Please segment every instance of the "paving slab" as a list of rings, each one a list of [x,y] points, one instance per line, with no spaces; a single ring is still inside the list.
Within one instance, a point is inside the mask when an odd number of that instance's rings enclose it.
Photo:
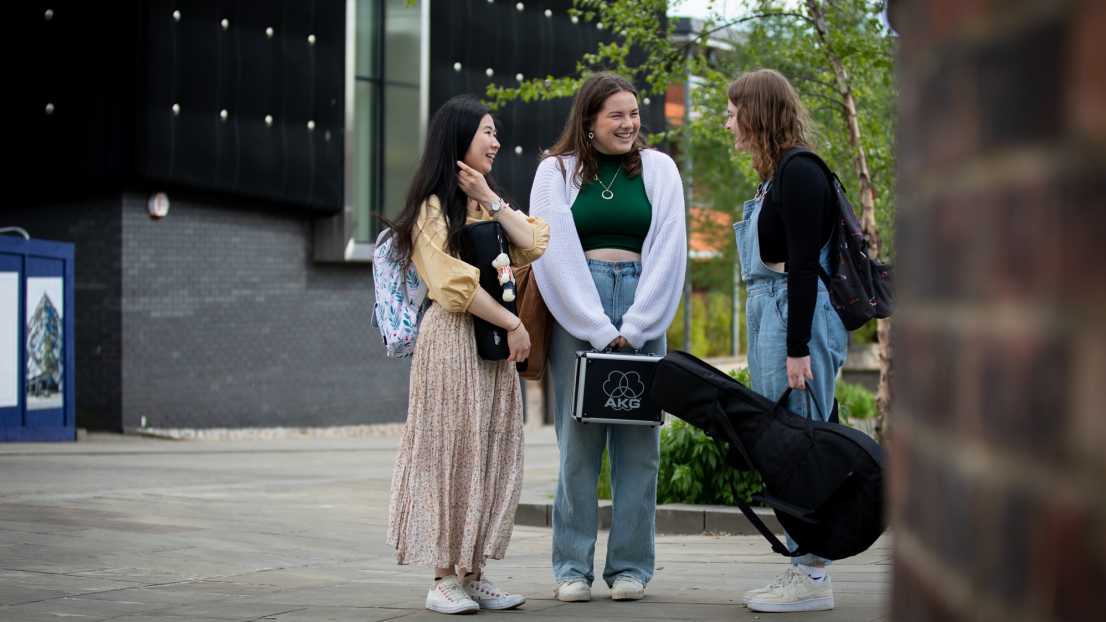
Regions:
[[[79,443],[0,445],[0,621],[9,622],[52,620],[151,622],[278,620],[282,622],[332,621],[443,620],[423,607],[430,569],[395,565],[393,553],[384,541],[392,460],[399,438],[238,440],[184,442],[90,434]],[[544,514],[555,490],[557,453],[551,428],[528,429],[523,500],[540,506],[541,526],[516,525],[506,560],[489,562],[487,572],[504,586],[528,596],[527,605],[514,612],[481,612],[481,616],[507,621],[528,615],[544,622],[594,620],[755,620],[884,621],[890,578],[890,537],[885,537],[863,555],[833,565],[837,610],[815,614],[754,614],[739,604],[742,591],[765,584],[786,566],[759,536],[708,533],[657,536],[657,570],[644,602],[612,602],[601,579],[596,581],[591,603],[561,603],[553,599],[550,563],[551,536]],[[690,522],[708,526],[712,508],[674,507],[670,509],[700,514]],[[607,533],[600,531],[595,552],[596,575],[602,574]]]

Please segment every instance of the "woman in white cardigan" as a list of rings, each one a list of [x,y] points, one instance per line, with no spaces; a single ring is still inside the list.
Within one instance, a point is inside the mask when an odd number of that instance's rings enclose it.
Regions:
[[[626,79],[604,72],[587,79],[579,91],[561,138],[538,167],[531,194],[530,213],[550,223],[550,244],[544,256],[533,265],[538,285],[555,321],[550,347],[549,374],[556,401],[555,424],[560,455],[560,472],[553,513],[553,565],[556,598],[566,602],[590,600],[597,521],[596,487],[602,452],[607,447],[611,465],[613,499],[612,520],[603,575],[614,600],[640,600],[654,571],[656,481],[659,462],[659,430],[642,426],[579,424],[570,417],[575,352],[588,349],[620,349],[662,354],[666,351],[665,332],[675,313],[683,287],[687,250],[682,182],[674,162],[664,153],[646,148],[642,139],[636,91]]]

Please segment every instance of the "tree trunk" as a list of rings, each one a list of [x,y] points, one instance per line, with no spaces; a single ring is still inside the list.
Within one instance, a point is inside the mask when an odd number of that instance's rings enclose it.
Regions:
[[[893,375],[893,348],[890,335],[891,329],[891,319],[878,319],[877,324],[877,335],[879,347],[880,379],[876,397],[877,415],[875,423],[875,432],[878,440],[882,445],[890,436],[891,419],[887,416],[890,411],[892,397],[891,386]]]
[[[861,208],[860,220],[869,242],[869,253],[878,258],[881,246],[875,218],[875,192],[866,155],[862,144],[856,105],[850,80],[840,56],[829,45],[828,29],[829,25],[826,18],[825,7],[820,0],[805,0],[810,19],[815,27],[818,39],[834,72],[836,88],[843,103],[842,110],[848,130],[849,143],[854,152],[854,164],[859,181],[859,196]],[[878,320],[877,336],[879,344],[880,374],[879,387],[877,393],[877,413],[876,430],[878,439],[881,443],[886,436],[891,400],[892,347],[890,341],[890,320]]]

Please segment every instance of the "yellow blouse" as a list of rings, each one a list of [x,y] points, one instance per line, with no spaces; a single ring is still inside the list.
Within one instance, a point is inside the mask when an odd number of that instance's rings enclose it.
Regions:
[[[429,297],[451,312],[466,312],[479,289],[480,270],[456,257],[449,254],[446,248],[448,229],[438,198],[432,196],[423,203],[413,231],[413,245],[412,258],[419,276],[427,286]],[[549,225],[540,218],[527,217],[533,233],[532,243],[527,248],[509,247],[512,266],[519,267],[530,264],[543,254],[549,243]],[[468,209],[466,224],[490,220],[490,216],[482,207]]]

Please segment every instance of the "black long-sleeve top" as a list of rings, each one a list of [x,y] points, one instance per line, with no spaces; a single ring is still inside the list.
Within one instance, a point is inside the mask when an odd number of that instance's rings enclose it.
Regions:
[[[776,202],[765,200],[758,224],[758,231],[762,260],[771,263],[782,262],[786,264],[788,289],[787,352],[788,357],[801,357],[809,355],[809,345],[819,277],[819,253],[832,234],[835,217],[835,203],[832,189],[826,175],[818,163],[809,157],[799,156],[791,159],[786,165],[780,177],[780,200]]]

